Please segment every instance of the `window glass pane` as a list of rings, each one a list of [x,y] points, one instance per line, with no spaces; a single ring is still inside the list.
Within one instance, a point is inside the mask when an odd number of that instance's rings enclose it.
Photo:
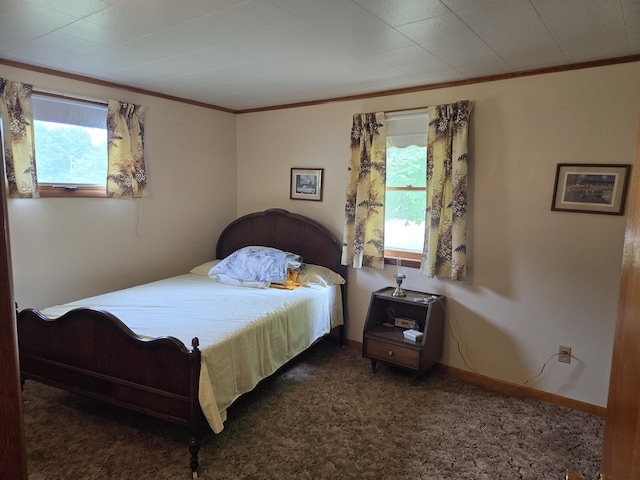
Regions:
[[[424,223],[426,199],[426,191],[386,191],[385,211],[385,249],[408,251],[421,253],[424,239]]]
[[[107,106],[67,99],[34,95],[33,104],[37,174],[39,184],[104,185],[107,178],[107,135],[106,126]]]
[[[426,188],[426,147],[412,145],[405,148],[387,147],[387,168],[386,172],[387,178],[387,187],[404,187],[409,186]]]
[[[387,117],[387,145],[385,221],[385,249],[416,253],[422,252],[424,237],[424,222],[426,203],[426,171],[428,116],[424,111]]]
[[[43,183],[84,185],[105,185],[107,177],[107,133],[105,128],[101,129],[34,120],[36,157],[38,182]]]

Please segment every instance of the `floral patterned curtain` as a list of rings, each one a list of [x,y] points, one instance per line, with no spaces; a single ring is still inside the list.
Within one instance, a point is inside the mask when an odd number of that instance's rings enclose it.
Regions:
[[[129,103],[125,103],[114,100],[109,100],[107,118],[108,142],[108,163],[107,196],[115,198],[139,198],[147,195],[147,180],[144,159],[144,107]]]
[[[4,151],[6,174],[8,186],[8,196],[15,198],[35,198],[39,197],[37,184],[34,137],[33,116],[31,99],[32,91],[32,85],[13,82],[0,78],[0,115],[3,121],[4,139]]]
[[[466,278],[466,239],[467,205],[468,137],[468,129],[471,106],[470,102],[465,100],[452,104],[429,107],[428,111],[429,119],[427,154],[427,203],[425,223],[425,238],[420,270],[428,277],[440,276],[463,282]]]
[[[354,115],[351,133],[351,151],[348,172],[348,180],[345,211],[345,221],[342,258],[342,264],[358,268],[365,266],[383,269],[384,265],[384,210],[386,175],[386,128],[383,112]]]

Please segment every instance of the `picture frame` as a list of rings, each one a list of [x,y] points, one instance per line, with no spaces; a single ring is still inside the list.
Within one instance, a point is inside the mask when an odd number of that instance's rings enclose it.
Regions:
[[[323,189],[323,168],[291,168],[290,183],[290,199],[318,201],[322,201]]]
[[[551,210],[557,211],[617,215],[623,215],[630,171],[631,166],[626,164],[595,164],[561,163],[557,165]]]

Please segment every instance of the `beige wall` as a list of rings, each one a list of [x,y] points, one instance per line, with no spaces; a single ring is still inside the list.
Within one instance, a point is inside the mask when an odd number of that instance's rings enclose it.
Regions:
[[[626,217],[550,211],[556,163],[633,163],[640,106],[640,62],[398,95],[322,105],[238,115],[238,215],[275,206],[316,218],[341,238],[350,127],[352,113],[404,109],[468,99],[475,103],[471,132],[469,278],[465,284],[423,277],[416,269],[408,269],[405,287],[448,296],[448,322],[443,363],[513,383],[522,383],[535,376],[550,357],[543,374],[530,385],[541,390],[605,407],[606,401]],[[360,342],[370,291],[393,284],[393,270],[349,269],[349,338]],[[290,167],[324,167],[325,186],[323,203],[288,199]],[[575,357],[570,365],[556,363],[559,344],[571,346]]]
[[[33,88],[104,100],[110,98],[142,104],[148,107],[145,124],[145,151],[150,195],[142,200],[45,198],[31,200],[11,198],[8,203],[15,297],[20,307],[43,307],[186,272],[194,266],[214,257],[217,237],[226,224],[236,218],[236,115],[155,97],[37,73],[0,65],[0,77],[33,84]]]
[[[115,98],[147,105],[146,144],[151,196],[140,201],[105,199],[68,199],[8,200],[15,294],[20,306],[41,307],[183,272],[190,267],[213,256],[217,236],[228,222],[239,215],[273,206],[314,217],[341,239],[351,114],[358,112],[403,109],[467,99],[475,101],[471,132],[471,217],[469,247],[469,280],[463,284],[425,277],[409,268],[406,287],[448,296],[448,325],[443,363],[519,384],[536,375],[561,344],[571,346],[575,357],[571,365],[558,364],[554,356],[533,386],[545,391],[605,407],[625,223],[625,217],[549,211],[557,162],[633,163],[640,106],[640,62],[393,96],[235,116],[195,106],[0,65],[1,77],[32,83],[42,89],[101,99]],[[392,270],[349,270],[349,338],[359,342],[370,292],[393,283]],[[289,200],[290,167],[325,167],[324,202]],[[176,175],[181,185],[171,187]]]

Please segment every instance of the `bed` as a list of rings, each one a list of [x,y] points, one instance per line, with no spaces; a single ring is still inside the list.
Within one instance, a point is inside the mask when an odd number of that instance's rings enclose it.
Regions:
[[[346,279],[346,269],[341,264],[341,245],[324,226],[306,217],[279,209],[272,209],[245,215],[228,225],[218,239],[215,260],[198,266],[183,275],[38,311],[30,308],[18,312],[17,327],[22,381],[30,379],[91,397],[184,426],[191,430],[189,448],[192,477],[197,479],[198,455],[203,434],[208,428],[217,433],[222,430],[227,408],[240,396],[325,335],[334,333],[344,345],[344,280],[319,285],[312,282],[291,290],[284,288],[261,289],[232,286],[213,281],[208,275],[210,268],[244,247],[260,245],[298,254],[310,268],[308,279],[318,270],[322,278]],[[218,323],[206,323],[209,311]],[[285,311],[276,303],[282,300],[289,308]]]

